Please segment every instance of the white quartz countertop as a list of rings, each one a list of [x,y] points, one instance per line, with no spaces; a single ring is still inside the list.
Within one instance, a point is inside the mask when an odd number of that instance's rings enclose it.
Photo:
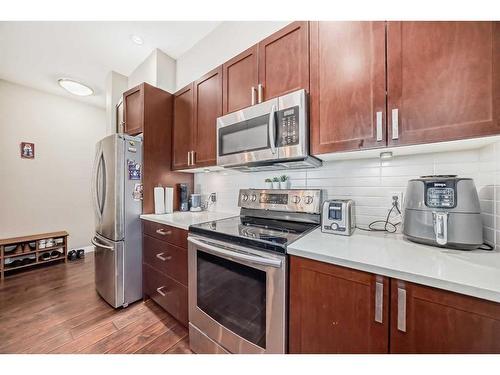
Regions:
[[[288,254],[294,255],[360,270],[459,293],[493,301],[500,302],[500,251],[464,251],[445,249],[413,243],[403,238],[402,234],[391,234],[376,232],[363,232],[357,229],[351,237],[324,233],[318,228],[287,247]]]
[[[140,218],[146,220],[155,222],[175,227],[187,230],[190,225],[198,224],[215,220],[223,219],[236,216],[239,216],[234,213],[212,212],[208,211],[196,212],[185,212],[175,211],[174,213],[168,214],[148,214],[140,215]]]

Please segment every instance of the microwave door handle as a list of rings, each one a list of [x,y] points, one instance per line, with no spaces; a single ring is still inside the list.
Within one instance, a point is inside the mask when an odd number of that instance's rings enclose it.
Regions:
[[[188,241],[192,243],[204,251],[205,251],[214,255],[217,255],[230,260],[246,262],[247,263],[273,267],[276,268],[280,268],[282,264],[281,260],[277,259],[266,258],[258,256],[254,256],[224,249],[224,248],[217,247],[198,240],[190,237]]]
[[[275,118],[276,106],[272,104],[270,115],[269,113],[268,133],[270,145],[271,150],[272,154],[276,154],[275,133]]]

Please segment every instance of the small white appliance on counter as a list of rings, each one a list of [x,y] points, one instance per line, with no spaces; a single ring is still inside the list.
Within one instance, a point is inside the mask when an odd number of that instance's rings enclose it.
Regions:
[[[467,250],[476,249],[483,245],[483,233],[480,203],[474,181],[470,178],[460,178],[455,175],[433,175],[409,180],[406,196],[403,234],[410,240],[430,245]]]
[[[331,199],[325,201],[323,204],[321,220],[321,231],[327,233],[339,234],[348,236],[352,234],[355,228],[354,200],[349,199],[345,200],[339,199]]]

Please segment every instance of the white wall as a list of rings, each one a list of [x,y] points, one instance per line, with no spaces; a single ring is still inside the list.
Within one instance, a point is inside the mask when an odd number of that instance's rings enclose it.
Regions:
[[[128,84],[128,77],[125,76],[111,70],[106,77],[106,83],[105,81],[106,89],[106,134],[111,134],[116,133],[116,127],[117,119],[116,106],[121,98],[123,93],[127,90]]]
[[[211,70],[275,32],[287,25],[291,21],[226,21],[221,24],[184,54],[177,59],[177,90],[200,77]]]
[[[176,91],[176,61],[157,48],[128,76],[128,89],[144,82],[172,93]]]
[[[482,208],[485,240],[500,245],[500,141],[480,149],[395,157],[389,161],[382,161],[378,158],[327,162],[320,168],[308,170],[300,170],[286,173],[291,177],[292,188],[318,188],[326,190],[327,198],[350,198],[355,200],[357,224],[366,225],[375,220],[384,219],[390,206],[392,192],[405,192],[408,180],[422,175],[435,174],[456,174],[460,176],[474,178],[479,194]],[[199,173],[195,174],[195,191],[204,195],[204,200],[210,192],[217,192],[217,202],[211,209],[219,211],[238,213],[237,203],[238,191],[242,188],[265,188],[264,179],[284,173],[280,171],[270,172],[244,173],[228,170],[219,172]]]
[[[88,245],[94,230],[93,213],[91,203],[90,185],[95,143],[106,134],[106,117],[103,109],[85,104],[78,101],[46,93],[0,80],[0,238],[60,230],[66,230],[70,233],[69,242],[71,248]],[[35,143],[35,160],[20,159],[20,145],[22,141]]]

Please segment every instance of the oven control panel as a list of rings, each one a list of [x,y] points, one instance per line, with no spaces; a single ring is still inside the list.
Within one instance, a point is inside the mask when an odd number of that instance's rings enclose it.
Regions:
[[[299,106],[295,106],[290,108],[284,109],[277,112],[277,145],[282,147],[285,146],[290,146],[299,144]]]
[[[285,190],[279,189],[242,189],[239,194],[238,205],[243,208],[271,210],[279,211],[298,212],[319,214],[321,205],[321,190],[317,189],[301,190],[303,189],[289,189]]]

